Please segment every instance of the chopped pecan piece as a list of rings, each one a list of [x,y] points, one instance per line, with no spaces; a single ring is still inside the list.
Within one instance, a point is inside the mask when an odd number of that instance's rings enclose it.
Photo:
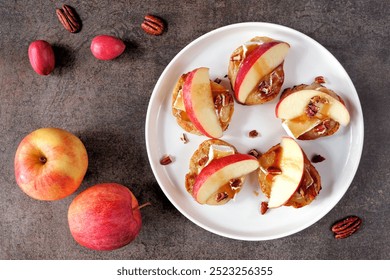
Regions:
[[[261,215],[263,215],[267,212],[268,208],[268,202],[261,202],[261,206],[260,209]]]
[[[317,154],[313,156],[311,160],[311,162],[316,163],[318,163],[324,161],[325,159],[324,157],[318,154]]]
[[[261,155],[260,152],[259,152],[255,149],[251,149],[248,153],[248,154],[253,156],[257,158]]]
[[[317,76],[316,78],[315,76],[314,82],[320,84],[325,83],[325,78],[322,76]]]
[[[251,130],[249,133],[249,137],[254,138],[258,136],[260,134],[255,130]]]
[[[208,160],[209,159],[208,156],[206,156],[198,160],[198,164],[199,166],[203,166]]]
[[[239,179],[231,179],[229,182],[229,184],[232,189],[236,189],[236,188],[240,187],[241,183],[241,180]]]
[[[189,142],[187,135],[184,133],[183,133],[180,138],[181,141],[185,144]]]
[[[225,192],[220,192],[222,193],[218,193],[216,197],[216,202],[219,202],[227,198],[228,198],[228,194]]]
[[[163,165],[167,165],[171,163],[172,163],[172,159],[170,155],[166,155],[162,157],[160,161],[160,164]]]
[[[282,170],[280,168],[272,166],[271,166],[267,168],[267,172],[270,174],[274,175],[278,175],[282,173]]]
[[[310,117],[311,117],[315,116],[319,109],[316,105],[311,102],[307,105],[305,113]]]

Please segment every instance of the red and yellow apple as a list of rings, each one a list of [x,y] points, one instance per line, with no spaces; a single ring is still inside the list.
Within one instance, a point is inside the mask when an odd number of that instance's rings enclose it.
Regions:
[[[287,43],[279,41],[270,41],[259,45],[245,57],[237,73],[234,85],[235,96],[237,101],[244,104],[248,96],[255,88],[259,83],[262,78],[271,72],[284,61],[285,58],[290,47]]]
[[[71,203],[68,210],[68,220],[70,231],[76,242],[85,247],[95,250],[112,250],[120,248],[128,244],[136,238],[142,226],[142,220],[137,199],[129,189],[122,185],[114,183],[105,183],[93,186],[80,193]]]
[[[207,166],[203,168],[196,178],[193,188],[193,196],[198,203],[205,204],[208,200],[216,195],[221,187],[226,184],[232,179],[239,178],[248,174],[257,169],[259,166],[258,160],[252,156],[244,154],[234,154],[212,160]]]
[[[295,140],[289,137],[283,137],[280,145],[282,149],[281,153],[278,160],[279,162],[277,168],[281,170],[280,174],[273,175],[271,186],[271,190],[268,205],[269,208],[275,208],[284,205],[288,201],[298,188],[300,184],[303,177],[304,171],[304,155],[302,150]]]
[[[80,139],[70,132],[57,128],[41,128],[32,132],[21,141],[16,151],[14,163],[16,181],[19,186],[26,194],[35,199],[48,201],[61,199],[73,193],[80,185],[85,175],[88,165],[88,159],[87,152],[84,145]]]
[[[189,73],[183,85],[183,101],[186,112],[190,120],[199,131],[206,136],[212,138],[219,138],[222,136],[223,132],[222,128],[215,110],[209,76],[209,68],[202,67],[194,70]]]
[[[280,100],[276,106],[275,113],[277,117],[283,120],[283,125],[286,130],[292,137],[297,138],[301,135],[310,130],[322,122],[325,118],[330,118],[344,126],[348,125],[350,121],[350,115],[344,104],[330,95],[318,90],[307,89],[294,92]],[[323,100],[316,107],[318,111],[312,116],[307,116],[306,110],[313,99]]]

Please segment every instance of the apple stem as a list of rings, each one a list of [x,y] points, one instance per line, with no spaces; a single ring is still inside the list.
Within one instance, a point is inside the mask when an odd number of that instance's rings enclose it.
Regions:
[[[133,212],[135,210],[139,210],[144,207],[147,206],[153,205],[149,202],[147,202],[143,204],[138,206],[138,207],[133,208]]]
[[[45,156],[41,156],[39,159],[39,161],[43,164],[45,164],[47,162],[47,158]]]

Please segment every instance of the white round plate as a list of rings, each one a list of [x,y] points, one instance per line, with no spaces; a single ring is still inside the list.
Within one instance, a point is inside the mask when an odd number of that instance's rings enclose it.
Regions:
[[[213,233],[230,238],[244,240],[268,240],[290,235],[306,228],[318,221],[334,207],[346,192],[357,170],[362,152],[364,132],[362,111],[358,95],[350,78],[342,66],[334,56],[321,45],[309,37],[293,29],[271,23],[241,23],[223,27],[210,32],[195,40],[178,53],[162,73],[153,91],[148,108],[145,128],[147,151],[152,170],[161,188],[170,201],[180,212],[197,225]],[[311,84],[316,76],[325,76],[326,86],[335,91],[343,98],[351,115],[351,123],[346,127],[342,127],[335,135],[313,141],[297,141],[310,159],[313,154],[319,154],[325,157],[325,161],[314,164],[322,177],[322,190],[315,200],[308,206],[298,209],[290,207],[282,207],[270,210],[264,215],[260,215],[260,203],[266,199],[259,189],[256,173],[249,174],[242,190],[234,200],[222,206],[199,205],[186,191],[184,184],[185,175],[188,171],[189,159],[200,143],[208,138],[186,133],[190,141],[185,144],[179,139],[184,131],[179,126],[171,113],[171,93],[180,75],[199,67],[209,67],[211,79],[220,78],[225,86],[230,89],[229,81],[225,77],[231,52],[239,46],[255,36],[266,36],[289,43],[291,47],[284,63],[285,79],[282,89],[303,83]],[[232,144],[242,153],[246,153],[253,148],[263,152],[279,142],[286,134],[281,125],[281,121],[275,117],[275,106],[279,97],[275,100],[266,104],[251,106],[243,106],[235,103],[235,110],[230,125],[222,139]],[[170,154],[174,159],[171,164],[162,166],[159,162],[164,154]],[[255,129],[261,134],[255,138],[248,137],[248,132]]]

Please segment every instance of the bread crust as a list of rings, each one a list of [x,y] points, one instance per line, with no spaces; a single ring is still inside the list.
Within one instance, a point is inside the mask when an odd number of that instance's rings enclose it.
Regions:
[[[291,198],[283,205],[287,206],[291,206],[295,208],[300,208],[310,204],[315,198],[319,193],[321,189],[321,177],[316,169],[307,157],[304,152],[304,175],[302,180],[298,188]],[[261,190],[266,197],[270,198],[272,180],[268,176],[267,168],[274,166],[275,161],[277,161],[278,154],[281,148],[280,143],[271,148],[259,158],[259,163],[260,167],[258,171],[258,180]]]
[[[277,67],[270,73],[262,78],[259,82],[257,87],[250,93],[245,101],[244,105],[251,105],[262,104],[270,101],[277,97],[278,93],[279,94],[284,81],[284,76],[283,63],[282,63]],[[234,87],[236,77],[239,69],[244,59],[244,51],[243,46],[239,46],[231,55],[228,68],[228,77],[230,81],[233,91],[235,90]],[[266,42],[275,41],[271,38],[267,37],[253,37],[249,42],[261,44]]]
[[[313,140],[321,137],[330,136],[337,132],[341,125],[336,121],[330,118],[325,119],[319,124],[310,130],[299,136],[297,139],[302,140]],[[327,88],[321,84],[315,82],[310,85],[304,84],[297,85],[291,88],[287,88],[283,91],[281,95],[280,100],[295,92],[303,90],[317,90],[325,93],[333,97],[338,100],[345,105],[345,103],[343,99],[333,91]]]
[[[209,152],[211,145],[216,145],[227,146],[233,148],[235,154],[237,152],[236,148],[232,145],[222,140],[218,139],[208,139],[201,143],[196,151],[195,151],[190,159],[189,166],[189,171],[185,177],[185,187],[188,193],[193,197],[193,188],[196,178],[200,172],[206,165],[205,165],[208,161]],[[212,205],[222,205],[226,203],[232,199],[232,196],[229,196],[224,199],[220,201],[215,200],[217,199],[212,199],[207,202],[207,204]],[[241,177],[241,186],[244,181],[244,177]],[[220,187],[226,187],[225,185]]]
[[[222,130],[225,131],[228,127],[232,117],[234,110],[234,101],[232,96],[230,92],[223,86],[213,81],[210,82],[214,104],[216,111]],[[203,135],[195,126],[191,121],[188,116],[186,112],[176,108],[173,106],[177,97],[179,93],[182,89],[186,78],[188,75],[188,73],[181,75],[176,84],[172,93],[171,103],[172,111],[173,116],[175,117],[178,124],[181,127],[187,132],[197,135]]]

